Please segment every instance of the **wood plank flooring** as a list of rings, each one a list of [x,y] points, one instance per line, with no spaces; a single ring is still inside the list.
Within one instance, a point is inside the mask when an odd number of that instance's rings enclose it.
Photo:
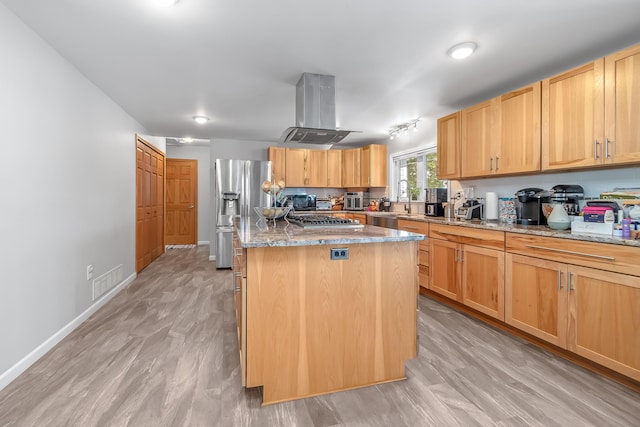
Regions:
[[[638,426],[640,422],[640,395],[440,304],[419,296],[419,357],[407,363],[407,380],[269,406],[261,407],[260,389],[241,388],[230,270],[216,270],[213,262],[208,261],[208,246],[189,249],[170,249],[140,273],[136,280],[0,393],[0,426],[368,426]]]

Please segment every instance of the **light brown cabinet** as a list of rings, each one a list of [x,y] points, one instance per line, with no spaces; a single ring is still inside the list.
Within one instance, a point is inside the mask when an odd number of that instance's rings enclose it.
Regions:
[[[272,171],[273,179],[276,183],[280,181],[284,181],[286,186],[286,148],[280,147],[268,147],[268,158],[272,163]]]
[[[431,266],[429,288],[433,291],[460,302],[476,310],[500,320],[504,320],[504,233],[498,231],[466,228],[439,224],[431,224],[429,228],[429,250]]]
[[[535,172],[540,170],[541,131],[540,118],[541,86],[538,82],[465,109],[461,113],[461,173],[464,178],[509,174],[519,174],[527,172]]]
[[[342,150],[327,150],[327,187],[338,188],[342,187]]]
[[[448,179],[456,179],[460,178],[460,129],[460,111],[441,118],[437,120],[437,154],[438,158],[437,171],[437,175],[439,180]]]
[[[386,145],[377,144],[373,144],[361,148],[360,153],[360,186],[365,187],[386,187],[387,183],[387,152]]]
[[[285,162],[285,182],[288,187],[327,187],[327,150],[314,150],[294,148],[287,148]]]
[[[354,149],[350,149],[342,150],[342,187],[360,187],[360,174],[361,148],[356,148]]]
[[[398,219],[397,230],[401,230],[425,235],[425,240],[419,241],[418,264],[418,273],[419,285],[425,289],[429,288],[429,265],[430,261],[429,252],[429,241],[428,237],[429,233],[429,223],[402,219]]]
[[[247,285],[246,250],[240,246],[239,240],[237,235],[234,231],[233,240],[233,282],[234,300],[238,338],[241,369],[242,386],[246,386],[246,349],[247,337],[246,328],[247,324],[246,319],[246,297]]]
[[[634,117],[640,116],[640,49],[640,44],[542,81],[542,170],[571,169],[599,166],[628,164],[640,161],[640,123]]]
[[[598,243],[570,241],[570,245],[563,239],[530,236],[507,233],[506,286],[506,322],[535,336],[587,358],[636,380],[640,380],[640,326],[637,321],[640,317],[640,277],[636,263],[638,248]]]

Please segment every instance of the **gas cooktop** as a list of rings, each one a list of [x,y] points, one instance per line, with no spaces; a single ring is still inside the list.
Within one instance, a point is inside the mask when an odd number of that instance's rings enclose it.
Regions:
[[[306,229],[329,228],[363,228],[364,224],[359,224],[347,219],[339,218],[329,215],[317,215],[319,214],[303,215],[290,214],[287,218],[289,222]]]

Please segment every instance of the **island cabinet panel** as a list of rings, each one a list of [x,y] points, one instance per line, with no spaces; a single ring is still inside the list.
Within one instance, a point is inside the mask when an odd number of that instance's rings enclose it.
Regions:
[[[345,260],[330,260],[330,246],[322,245],[290,247],[263,247],[247,249],[247,387],[263,386],[263,403],[268,404],[404,378],[404,362],[416,356],[417,264],[417,241],[347,244],[349,258]]]

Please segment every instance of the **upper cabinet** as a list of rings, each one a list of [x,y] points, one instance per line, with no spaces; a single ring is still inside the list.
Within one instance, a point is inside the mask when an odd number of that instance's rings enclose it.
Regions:
[[[327,165],[327,158],[328,150],[307,150],[307,182],[306,186],[313,187],[327,187],[328,180]]]
[[[376,144],[362,147],[360,154],[360,186],[365,187],[386,187],[387,183],[387,154],[386,145]]]
[[[479,177],[483,176],[535,172],[540,170],[540,113],[541,91],[540,81],[533,84],[465,109],[461,113],[461,167],[462,177]]]
[[[640,162],[640,44],[605,57],[605,119],[604,162],[611,164],[624,164]]]
[[[285,168],[285,182],[288,187],[327,187],[327,150],[314,150],[295,148],[286,148]]]
[[[354,149],[350,149],[342,150],[342,187],[360,187],[360,176],[361,148],[356,148]]]
[[[437,171],[438,179],[460,179],[460,112],[457,112],[439,119],[437,123],[437,154],[438,158]]]
[[[342,150],[327,150],[327,186],[336,188],[342,187]]]
[[[286,167],[285,163],[286,155],[286,149],[281,147],[268,147],[268,158],[272,163],[272,172],[274,182],[284,181],[286,185],[286,178],[285,173]]]
[[[637,119],[640,115],[640,46],[634,46],[543,81],[542,102],[543,127],[542,142],[542,170],[579,168],[632,163],[640,161],[640,123]]]

